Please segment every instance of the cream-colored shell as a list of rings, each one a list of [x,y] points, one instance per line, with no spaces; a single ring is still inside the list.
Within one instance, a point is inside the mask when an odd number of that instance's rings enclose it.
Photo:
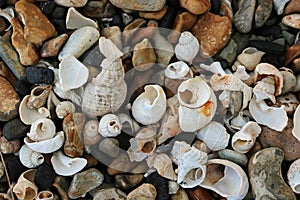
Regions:
[[[254,95],[249,104],[249,110],[251,115],[258,124],[260,124],[268,126],[268,127],[277,131],[282,131],[286,126],[288,121],[288,117],[283,105],[280,107],[270,107],[264,102],[266,101],[261,101],[257,103]]]
[[[246,153],[251,150],[251,149],[254,145],[257,137],[258,137],[261,132],[261,128],[256,122],[250,121],[243,126],[241,130],[237,132],[233,135],[231,145],[232,143],[232,148],[236,151],[242,153]]]
[[[50,85],[42,86],[44,85],[40,85],[38,86],[37,86],[31,90],[31,93],[27,103],[28,108],[31,109],[37,109],[45,105],[46,102],[48,98],[49,94],[52,89],[52,86]]]
[[[148,183],[145,183],[135,189],[131,192],[128,195],[126,199],[129,200],[138,200],[136,199],[145,200],[155,200],[157,195],[157,193],[156,189],[152,184]],[[114,199],[116,198],[111,198]]]
[[[63,151],[56,151],[51,158],[51,162],[55,172],[59,175],[66,176],[71,176],[82,170],[86,165],[87,164],[87,160],[84,158],[71,158],[66,156],[61,152]]]
[[[172,148],[171,153],[171,158],[174,163],[178,165],[178,160],[181,156],[183,154],[191,150],[191,146],[185,142],[183,141],[175,141],[175,142]]]
[[[25,137],[24,139],[24,143],[31,149],[36,152],[42,153],[46,154],[54,152],[61,148],[64,143],[65,138],[64,133],[63,131],[59,131],[54,137],[50,139],[37,142],[36,141],[32,141],[29,137]]]
[[[226,73],[222,67],[221,63],[217,61],[215,62],[211,63],[213,64],[207,65],[202,63],[200,64],[200,68],[201,68],[207,71],[211,72],[215,74],[218,74],[225,75]]]
[[[285,94],[289,92],[293,91],[297,83],[296,77],[293,72],[293,71],[287,68],[284,67],[280,69],[280,71],[283,77],[283,82],[282,93],[280,94]]]
[[[234,64],[233,68],[235,68],[236,69],[238,65],[241,65],[246,67],[248,71],[253,71],[255,68],[260,62],[262,57],[265,53],[265,52],[255,49],[257,48],[251,47],[247,47],[249,48],[244,49],[241,54],[239,54],[235,63]]]
[[[296,109],[294,113],[293,120],[293,126],[292,133],[295,138],[300,142],[300,104],[299,104]]]
[[[98,131],[103,137],[115,137],[121,133],[122,125],[119,120],[118,116],[113,114],[106,114],[100,119]]]
[[[46,191],[46,190],[44,191],[40,191],[37,196],[35,200],[54,200],[54,196],[52,192],[50,191]]]
[[[120,122],[122,125],[122,131],[129,135],[135,136],[136,132],[138,132],[140,129],[140,127],[137,122],[133,120],[130,116],[124,113],[120,113],[116,115],[118,116]]]
[[[98,24],[96,22],[89,18],[85,17],[78,12],[74,7],[70,7],[68,10],[66,18],[66,28],[69,29],[77,29],[85,26],[89,26],[93,27],[97,29],[98,28]]]
[[[168,184],[168,190],[169,194],[176,194],[180,188],[179,184],[175,181],[169,181]]]
[[[256,83],[255,87],[253,89],[253,94],[255,95],[257,103],[264,100],[268,99],[272,101],[272,103],[276,103],[276,100],[274,95],[275,93],[275,81],[274,77],[270,76],[267,76]]]
[[[204,180],[200,185],[201,187],[212,190],[228,200],[242,200],[247,195],[249,187],[249,183],[248,178],[246,174],[242,168],[238,165],[230,161],[221,159],[210,159],[206,165],[208,170],[207,171],[206,176]],[[217,167],[218,165],[224,167]],[[213,167],[208,167],[211,165]]]
[[[35,185],[34,180],[35,174],[37,170],[35,169],[29,169],[21,174],[21,175],[18,179],[17,183],[16,184],[13,188],[13,191],[19,200],[32,200],[36,198],[38,193],[38,187]]]
[[[300,194],[300,159],[297,159],[291,164],[288,170],[287,175],[288,183],[292,189],[295,193]]]
[[[226,148],[227,147],[229,142],[230,136],[227,132],[225,127],[220,123],[218,122],[212,121],[206,126],[198,131],[197,132],[197,138],[203,141],[208,147],[210,149],[214,151],[218,151]]]
[[[25,124],[28,125],[32,124],[34,122],[39,119],[48,117],[50,114],[49,110],[47,108],[43,107],[36,109],[32,109],[28,108],[27,103],[30,97],[30,95],[26,95],[21,102],[19,108],[19,113],[21,121]]]
[[[99,42],[99,47],[102,54],[107,58],[111,57],[112,58],[119,58],[123,56],[123,52],[119,50],[119,48],[115,45],[111,39],[107,39],[104,37],[100,37]]]
[[[68,101],[64,101],[60,102],[58,105],[57,104],[55,109],[57,117],[61,119],[62,119],[68,115],[69,114],[75,112],[75,106],[72,102]]]
[[[254,80],[253,73],[251,73],[251,75],[247,73],[246,68],[244,66],[240,65],[238,65],[236,70],[233,74],[236,76],[249,86],[253,84]]]
[[[91,146],[98,143],[101,139],[101,136],[98,131],[99,123],[97,120],[91,120],[85,123],[83,130],[83,137],[84,145],[89,146]]]
[[[56,127],[53,121],[47,118],[42,118],[37,120],[31,125],[30,132],[26,134],[30,139],[37,142],[53,138],[56,133]]]
[[[144,125],[148,125],[153,124],[159,121],[163,116],[166,110],[166,96],[162,88],[158,85],[148,85],[144,87],[145,91],[137,97],[133,103],[132,108],[132,114],[136,121]]]
[[[34,168],[40,165],[44,162],[44,158],[42,154],[34,151],[31,149],[25,144],[21,147],[21,148],[19,152],[19,158],[21,162],[25,167],[30,168]]]
[[[192,74],[192,72],[188,65],[184,62],[182,61],[179,61],[172,63],[167,66],[164,72],[166,77],[172,79],[182,79],[187,75],[190,73]]]
[[[177,44],[175,47],[175,54],[178,60],[187,61],[185,62],[191,63],[198,53],[200,46],[198,39],[189,32],[187,31],[183,31],[180,36]]]

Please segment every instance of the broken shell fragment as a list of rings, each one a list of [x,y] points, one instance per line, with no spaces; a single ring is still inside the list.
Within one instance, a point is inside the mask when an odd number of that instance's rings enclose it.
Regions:
[[[191,63],[198,53],[200,46],[198,39],[189,32],[187,31],[183,31],[185,32],[182,32],[179,38],[179,40],[176,46],[175,47],[175,54],[178,60],[187,61],[185,62]]]
[[[162,88],[158,85],[148,85],[144,87],[145,91],[134,100],[132,107],[132,112],[133,116],[137,122],[147,125],[153,124],[159,121],[163,116],[166,110],[166,96]]]
[[[30,131],[27,135],[30,139],[37,142],[53,138],[53,137],[56,133],[56,127],[53,121],[47,118],[43,118],[36,120],[31,126]]]
[[[253,89],[253,94],[255,95],[257,103],[264,100],[268,99],[272,101],[272,103],[276,103],[276,100],[274,95],[275,93],[275,81],[274,77],[270,76],[267,76],[256,83],[255,87]]]
[[[295,138],[299,141],[300,141],[300,119],[299,121],[300,115],[300,105],[298,105],[294,113],[293,120],[293,126],[292,133]]]
[[[68,115],[68,114],[76,112],[75,111],[75,106],[72,102],[68,101],[63,101],[57,104],[55,109],[57,117],[61,119],[62,119]]]
[[[115,137],[121,133],[122,125],[119,120],[118,116],[113,114],[106,114],[100,119],[98,131],[103,137]]]
[[[85,26],[89,26],[93,27],[97,29],[98,28],[98,24],[94,21],[86,17],[85,17],[78,12],[74,7],[70,7],[68,10],[66,18],[66,28],[69,29],[76,29],[81,28]]]
[[[31,149],[25,144],[21,147],[21,148],[19,152],[19,158],[21,162],[25,167],[30,168],[34,168],[40,165],[44,162],[44,158],[42,154],[34,151]]]
[[[14,192],[18,199],[23,200],[32,200],[36,198],[38,193],[38,187],[35,185],[34,180],[35,175],[37,170],[35,169],[30,169],[21,174],[21,175],[18,179],[17,183],[16,184],[13,188],[13,192]]]
[[[52,89],[52,87],[51,85],[48,85],[44,86],[36,86],[36,87],[32,89],[30,96],[28,100],[27,105],[29,109],[37,109],[45,105],[46,102],[48,98],[49,94]]]
[[[253,47],[249,47],[245,49],[244,49],[240,55],[237,58],[236,63],[235,61],[234,66],[236,69],[238,65],[241,65],[246,67],[248,71],[253,71],[255,68],[260,62],[262,57],[265,53],[265,52],[259,50]]]
[[[19,139],[15,140],[8,141],[3,135],[1,138],[0,136],[0,151],[4,154],[9,154],[18,152],[20,148],[20,141]]]
[[[135,69],[139,71],[144,71],[148,70],[155,64],[156,60],[156,55],[154,50],[151,45],[150,41],[146,38],[144,40],[139,43],[135,45],[133,52],[132,61],[132,63]]]
[[[300,159],[298,159],[292,163],[289,168],[287,174],[288,182],[290,186],[295,193],[300,194],[300,183],[299,179],[300,175]]]
[[[182,79],[191,72],[191,71],[189,67],[185,62],[181,61],[177,61],[177,62],[172,63],[167,66],[165,70],[165,75],[167,78],[174,79]]]
[[[133,135],[140,130],[140,127],[137,122],[132,119],[131,117],[124,113],[120,113],[116,116],[118,116],[119,120],[122,125],[122,131],[126,133],[126,134]]]

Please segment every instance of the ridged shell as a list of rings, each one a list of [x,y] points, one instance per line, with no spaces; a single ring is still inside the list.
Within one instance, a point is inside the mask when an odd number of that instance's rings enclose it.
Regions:
[[[218,122],[212,121],[206,126],[197,132],[197,138],[203,141],[208,147],[209,148],[214,151],[218,151],[226,148],[227,147],[229,142],[230,136],[227,132],[225,127],[221,124]]]
[[[181,61],[179,61],[169,64],[165,70],[165,75],[167,78],[174,79],[182,79],[187,75],[190,73],[192,73],[189,67],[185,62]]]
[[[117,116],[113,114],[106,114],[100,119],[98,131],[103,137],[115,137],[121,133],[122,125],[119,120],[118,116]]]
[[[98,131],[99,123],[97,120],[89,120],[84,126],[83,131],[83,135],[84,145],[91,146],[97,143],[101,140],[101,136]]]
[[[287,173],[288,182],[290,186],[295,193],[300,194],[300,159],[298,159],[291,164]]]
[[[141,123],[144,125],[148,125],[153,124],[159,121],[163,116],[166,110],[166,96],[162,88],[158,85],[148,85],[144,87],[145,91],[134,100],[132,107],[132,112],[133,116],[137,122]]]
[[[182,32],[179,38],[178,44],[175,47],[175,53],[178,60],[187,61],[185,62],[191,63],[198,53],[200,46],[198,39],[189,32],[187,31],[183,32]]]
[[[62,119],[68,115],[69,114],[75,112],[75,106],[72,102],[68,101],[64,101],[60,102],[58,105],[57,104],[55,109],[57,117],[61,119]]]
[[[265,53],[265,52],[257,50],[257,49],[253,47],[249,47],[245,49],[244,49],[240,55],[237,58],[236,62],[235,62],[233,67],[236,69],[238,65],[240,65],[244,66],[250,71],[254,70],[256,66],[257,65],[259,64],[262,57]]]
[[[27,135],[30,139],[37,142],[53,138],[56,133],[56,127],[53,121],[47,118],[43,118],[35,121],[31,126],[30,131]]]
[[[183,154],[191,150],[191,146],[185,142],[183,141],[175,141],[175,142],[172,148],[171,153],[171,158],[174,163],[178,165],[178,160],[182,154]]]
[[[17,183],[16,184],[13,188],[13,192],[14,192],[18,199],[23,200],[32,200],[36,198],[38,193],[38,187],[35,185],[34,180],[35,175],[37,170],[35,169],[29,169],[21,174],[21,175],[18,179]]]
[[[52,86],[50,85],[46,85],[48,86],[36,86],[36,87],[32,89],[30,96],[27,102],[27,107],[30,109],[39,108],[45,105],[46,101],[47,101],[48,97],[49,94],[52,89]]]
[[[31,149],[25,144],[21,147],[21,148],[19,152],[19,158],[22,164],[28,168],[34,168],[40,165],[44,162],[44,158],[42,154],[34,151]]]

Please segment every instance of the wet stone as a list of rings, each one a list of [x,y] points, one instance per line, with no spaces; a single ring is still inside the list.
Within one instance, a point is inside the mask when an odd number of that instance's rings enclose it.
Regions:
[[[30,93],[30,91],[28,83],[25,81],[17,80],[14,86],[17,93],[22,97],[23,97]]]
[[[233,162],[238,164],[239,165],[246,167],[248,163],[248,159],[246,155],[229,149],[226,149],[219,151],[218,154],[220,157],[220,158],[229,160]]]
[[[34,180],[35,184],[37,185],[39,189],[44,190],[48,188],[54,183],[55,177],[56,176],[55,172],[51,166],[45,163],[39,166],[35,175]]]
[[[125,26],[124,25],[122,18],[118,15],[114,15],[113,17],[112,15],[112,19],[111,26],[119,26],[120,28]]]
[[[30,126],[25,125],[20,119],[21,118],[16,118],[12,120],[11,120],[4,124],[3,131],[3,136],[8,140],[14,140],[19,139],[26,136],[26,135],[29,131]]]
[[[67,12],[66,8],[65,8],[61,6],[56,6],[53,10],[50,17],[53,19],[59,19],[63,18],[66,14]]]
[[[16,182],[21,174],[26,170],[26,167],[24,166],[23,165],[20,161],[18,157],[12,157],[14,158],[8,159],[4,162],[6,162],[7,171],[9,175],[9,177],[11,181],[15,181]]]
[[[42,67],[35,66],[31,66],[26,68],[26,74],[28,82],[32,84],[45,84],[49,85],[53,83],[54,79],[54,72],[50,69]]]
[[[54,9],[56,4],[54,3],[56,2],[51,1],[47,0],[49,1],[40,2],[39,5],[40,8],[44,14],[48,15],[52,13]]]

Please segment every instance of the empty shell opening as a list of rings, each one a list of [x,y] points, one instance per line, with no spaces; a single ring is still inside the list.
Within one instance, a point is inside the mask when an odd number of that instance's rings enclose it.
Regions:
[[[243,52],[247,54],[252,54],[258,51],[256,50],[258,49],[253,48],[249,48],[245,51]]]
[[[109,124],[110,126],[114,126],[116,123],[116,121],[111,121]]]
[[[153,149],[155,146],[153,142],[151,140],[150,142],[146,142],[143,147],[142,150],[142,152],[146,153],[150,153]]]
[[[49,198],[53,196],[51,192],[43,192],[39,194],[39,198],[41,199],[44,198]]]
[[[191,180],[195,180],[200,179],[203,174],[203,170],[202,172],[201,168],[197,168],[190,170],[186,175],[185,177],[191,179]]]
[[[188,104],[194,103],[196,101],[192,101],[193,93],[191,91],[187,90],[186,90],[182,92],[179,92],[181,100],[185,103]]]
[[[207,167],[207,171],[205,181],[206,181],[212,185],[217,182],[223,177],[224,177],[224,171],[225,167],[224,165],[216,164],[209,164]]]

